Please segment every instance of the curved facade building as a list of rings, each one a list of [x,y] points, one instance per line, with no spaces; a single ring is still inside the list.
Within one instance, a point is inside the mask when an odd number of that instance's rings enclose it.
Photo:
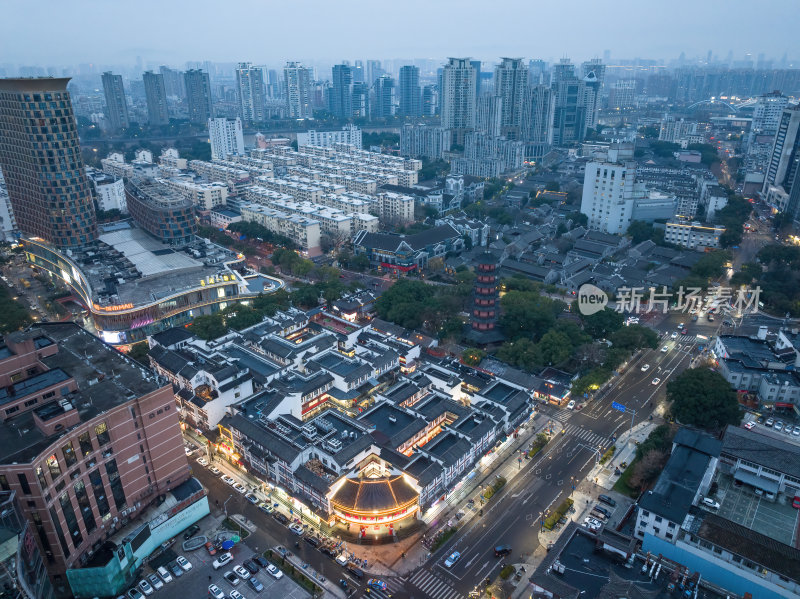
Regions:
[[[170,246],[186,246],[192,242],[197,231],[194,205],[187,199],[180,196],[154,181],[149,179],[133,179],[126,183],[125,190],[128,210],[130,214],[140,226],[164,244]]]
[[[345,478],[329,498],[331,510],[337,520],[352,525],[361,526],[362,536],[367,527],[390,526],[408,517],[416,514],[419,507],[419,493],[407,480],[404,474],[372,478]]]
[[[82,159],[76,124],[69,93],[66,89],[69,78],[22,79],[0,79],[0,161],[18,228],[25,234],[39,236],[55,246],[65,248],[86,246],[97,237],[97,226],[91,190]]]

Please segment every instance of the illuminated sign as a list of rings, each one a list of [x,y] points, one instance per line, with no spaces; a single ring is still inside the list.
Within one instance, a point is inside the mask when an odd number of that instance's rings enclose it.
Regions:
[[[128,303],[124,304],[109,306],[101,306],[98,304],[94,303],[93,306],[95,310],[100,311],[112,312],[126,310],[131,309],[134,307],[132,303]]]

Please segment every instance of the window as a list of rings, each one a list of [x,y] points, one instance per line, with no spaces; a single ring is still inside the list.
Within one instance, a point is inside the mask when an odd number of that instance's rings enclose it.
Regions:
[[[46,463],[50,472],[51,476],[54,480],[61,475],[61,469],[57,458],[54,454],[46,459]]]
[[[72,467],[77,463],[77,459],[72,442],[70,441],[65,444],[62,448],[62,450],[67,467],[68,468]]]
[[[88,456],[92,452],[94,448],[93,448],[89,432],[87,431],[80,435],[78,440],[79,442],[81,452],[84,458]]]
[[[101,518],[105,519],[110,514],[110,508],[99,469],[95,469],[89,473],[89,479]]]
[[[96,528],[96,524],[84,483],[82,480],[78,480],[73,487],[81,515],[82,515],[87,532],[91,533]]]
[[[69,496],[65,491],[59,498],[59,502],[61,506],[74,547],[78,547],[83,542],[83,538],[74,511],[73,505]]]
[[[31,489],[26,476],[24,473],[18,473],[18,477],[20,485],[24,494],[27,495],[31,495]]]
[[[0,490],[6,491],[10,491],[10,488],[6,475],[0,475]]]
[[[663,521],[662,517],[658,516],[656,516],[654,520],[655,520],[656,523],[661,523]]]
[[[35,471],[40,486],[43,490],[47,488],[48,484],[45,476],[44,475],[44,471],[41,466],[37,466]]]
[[[110,441],[110,437],[108,431],[106,422],[103,422],[95,426],[95,431],[98,443],[101,447],[106,444]]]
[[[126,506],[126,499],[117,467],[116,460],[112,459],[106,465],[106,471],[110,486],[117,510],[123,510]]]

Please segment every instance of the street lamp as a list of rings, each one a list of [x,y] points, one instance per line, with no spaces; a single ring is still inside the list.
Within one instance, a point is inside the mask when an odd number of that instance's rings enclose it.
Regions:
[[[234,496],[231,494],[228,499],[227,498],[223,504],[223,507],[226,519],[228,517],[227,508],[227,506],[226,508],[228,501]]]

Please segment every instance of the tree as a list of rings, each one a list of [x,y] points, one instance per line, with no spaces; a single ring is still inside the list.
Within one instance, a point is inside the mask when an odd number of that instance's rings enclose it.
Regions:
[[[628,481],[629,486],[640,491],[656,479],[668,461],[670,453],[664,450],[652,450],[644,455],[642,459],[637,461],[633,467],[633,472]]]
[[[717,431],[727,425],[740,423],[742,416],[735,392],[722,375],[707,368],[695,368],[686,370],[667,384],[667,399],[672,402],[671,412],[679,422],[711,431]]]
[[[563,302],[551,299],[531,292],[517,291],[508,291],[501,300],[503,311],[500,321],[504,331],[510,338],[525,337],[530,337],[537,340],[554,325],[556,316],[564,311],[565,306]]]
[[[606,338],[612,333],[622,328],[624,320],[622,313],[605,307],[603,310],[590,315],[580,315],[583,322],[584,329],[592,338],[597,339]]]
[[[621,350],[633,351],[642,348],[648,347],[654,350],[658,345],[658,336],[652,329],[639,325],[636,324],[628,326],[623,326],[612,334],[610,338],[613,348]]]
[[[198,337],[206,341],[215,339],[225,334],[227,330],[221,313],[218,312],[210,315],[202,315],[195,318],[190,327],[191,331]]]
[[[14,299],[6,285],[0,282],[0,313],[4,314],[0,320],[0,333],[7,333],[25,328],[32,323],[32,319],[31,315],[25,307],[19,302]]]
[[[380,296],[376,303],[376,311],[381,318],[391,321],[401,326],[409,328],[420,328],[424,320],[425,305],[434,297],[434,287],[419,281],[408,279],[401,279]]]
[[[560,191],[560,186],[559,182],[554,180],[555,181],[550,181],[546,183],[545,187],[545,191],[549,191],[558,192]]]
[[[654,228],[652,224],[641,221],[632,221],[627,230],[626,234],[631,237],[631,244],[636,245],[647,240],[651,240],[654,232]]]
[[[486,357],[486,352],[480,349],[476,348],[467,348],[462,354],[462,361],[466,364],[472,366],[476,366]]]
[[[572,344],[569,337],[562,333],[554,330],[551,330],[544,334],[537,345],[538,359],[542,365],[558,365],[566,361],[571,356],[572,350]]]
[[[127,354],[128,357],[135,360],[140,363],[144,365],[149,365],[148,354],[149,356],[149,346],[147,342],[142,342],[133,345],[130,350]]]

